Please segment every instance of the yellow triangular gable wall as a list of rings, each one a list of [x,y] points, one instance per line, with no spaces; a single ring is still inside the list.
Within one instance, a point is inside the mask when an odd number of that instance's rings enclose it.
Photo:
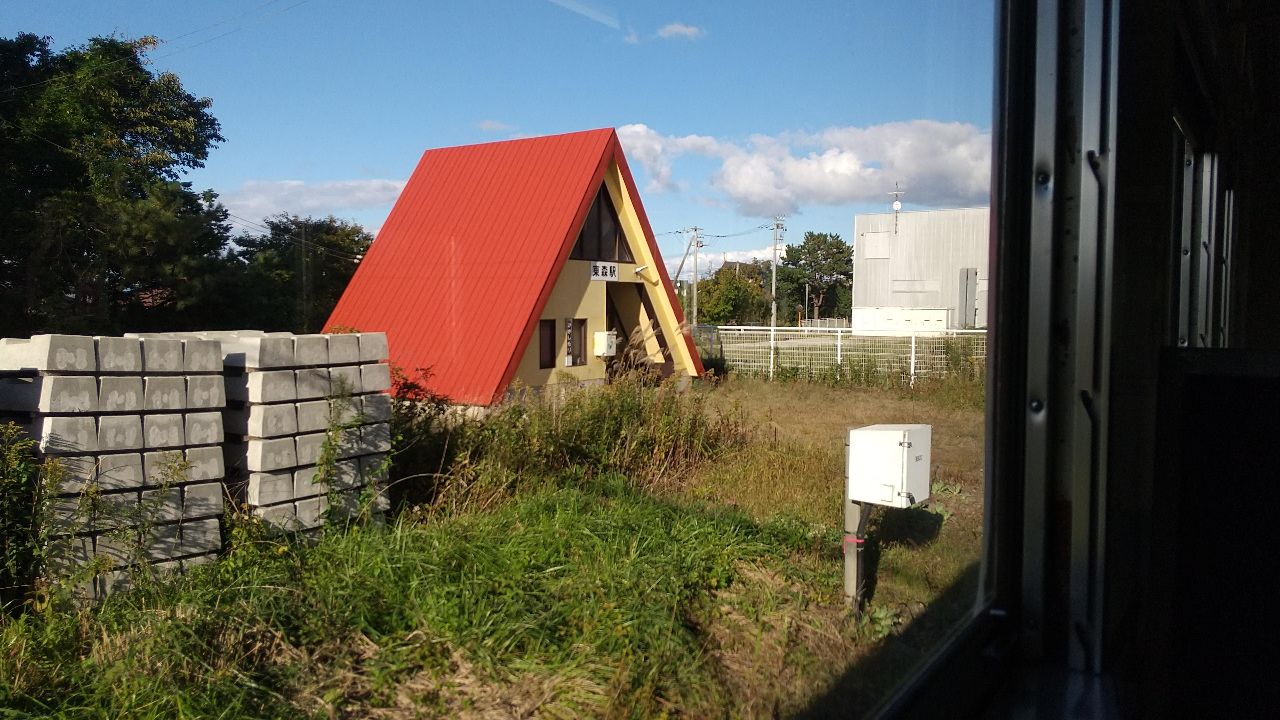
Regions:
[[[682,332],[681,325],[657,269],[659,260],[654,254],[645,237],[643,228],[631,197],[626,188],[616,161],[611,161],[604,177],[604,183],[618,216],[621,227],[637,267],[645,267],[644,271],[637,273],[642,279],[672,356],[675,372],[686,375],[693,375],[696,366]]]

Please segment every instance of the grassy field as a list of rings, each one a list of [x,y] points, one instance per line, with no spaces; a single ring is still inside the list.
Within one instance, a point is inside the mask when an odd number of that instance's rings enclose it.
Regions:
[[[682,393],[630,383],[572,395],[556,405],[531,400],[446,431],[434,416],[417,418],[415,448],[401,455],[399,495],[420,503],[390,522],[329,529],[318,538],[271,538],[244,518],[233,519],[232,547],[220,562],[183,577],[138,578],[138,587],[91,610],[48,608],[0,621],[0,715],[8,717],[752,717],[841,715],[871,709],[974,602],[981,524],[981,412],[976,388],[952,384],[909,391],[731,380]],[[873,583],[867,610],[857,617],[846,608],[840,589],[840,518],[844,429],[874,422],[928,422],[934,425],[934,500],[927,509],[877,510],[871,522]]]

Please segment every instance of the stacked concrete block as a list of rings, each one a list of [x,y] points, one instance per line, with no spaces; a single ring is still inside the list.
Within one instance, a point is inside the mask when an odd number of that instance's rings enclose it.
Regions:
[[[0,338],[0,412],[25,424],[43,456],[58,459],[64,474],[54,505],[55,550],[62,546],[68,553],[52,553],[75,565],[105,554],[115,566],[143,560],[172,567],[203,561],[220,551],[220,537],[210,539],[209,527],[216,527],[222,512],[222,415],[225,399],[219,343],[196,339],[41,335],[25,340]],[[110,591],[119,578],[110,576],[96,579],[92,591],[96,596]]]
[[[200,335],[221,342],[228,402],[224,417],[227,440],[225,447],[229,481],[237,498],[271,527],[284,530],[310,530],[325,523],[330,500],[336,498],[344,512],[354,512],[365,489],[372,485],[375,511],[386,510],[380,475],[390,448],[390,377],[384,333],[302,335],[240,331]]]

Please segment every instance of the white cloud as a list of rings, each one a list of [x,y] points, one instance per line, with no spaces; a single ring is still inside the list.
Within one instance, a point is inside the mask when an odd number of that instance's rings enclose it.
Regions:
[[[638,34],[633,28],[629,28],[627,34],[623,39],[625,43],[634,45],[640,43],[640,39]]]
[[[304,216],[311,215],[321,216],[340,215],[344,212],[390,207],[403,189],[406,181],[402,180],[371,179],[317,182],[306,182],[298,180],[283,180],[275,181],[253,180],[245,182],[239,189],[222,195],[219,200],[238,218],[232,218],[233,225],[242,229],[245,222],[261,223],[264,218],[282,212]]]
[[[663,136],[644,124],[637,123],[618,127],[617,132],[628,158],[635,160],[643,166],[650,179],[645,190],[652,191],[676,190],[681,188],[672,178],[672,162],[682,154],[694,154],[706,156],[715,156],[723,153],[722,144],[713,137],[700,135]]]
[[[705,31],[698,27],[679,22],[673,22],[664,26],[657,31],[657,36],[663,39],[675,39],[694,40],[704,35]]]
[[[478,121],[475,125],[480,129],[487,132],[501,132],[515,129],[515,126],[500,121],[489,119]]]
[[[683,187],[674,170],[674,161],[682,155],[691,154],[720,158],[720,167],[707,182],[710,188],[723,194],[743,215],[759,217],[794,213],[805,205],[833,206],[859,202],[887,201],[889,191],[899,182],[906,193],[904,199],[911,204],[935,207],[987,203],[991,153],[991,134],[973,125],[924,119],[862,127],[833,127],[817,133],[782,133],[776,136],[756,135],[738,142],[697,135],[666,136],[643,124],[624,125],[618,132],[629,157],[640,163],[650,177],[648,189],[677,190]]]
[[[737,262],[750,263],[756,261],[771,261],[773,248],[771,240],[768,245],[756,249],[721,251],[704,248],[699,255],[698,266],[699,275],[704,279],[715,272],[726,262]],[[687,245],[687,235],[678,248],[663,254],[664,262],[669,275],[674,279]],[[692,254],[685,261],[681,277],[687,280],[692,277]],[[788,239],[784,236],[779,243],[779,264],[783,259]]]

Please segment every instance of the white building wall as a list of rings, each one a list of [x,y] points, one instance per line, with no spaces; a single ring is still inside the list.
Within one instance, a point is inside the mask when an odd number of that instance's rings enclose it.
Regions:
[[[987,320],[989,208],[954,209],[902,212],[897,214],[890,212],[859,215],[854,218],[854,307],[945,307],[950,309],[949,325],[957,328],[969,325],[985,328]],[[973,305],[966,314],[960,304],[961,270],[976,267],[977,279]]]

